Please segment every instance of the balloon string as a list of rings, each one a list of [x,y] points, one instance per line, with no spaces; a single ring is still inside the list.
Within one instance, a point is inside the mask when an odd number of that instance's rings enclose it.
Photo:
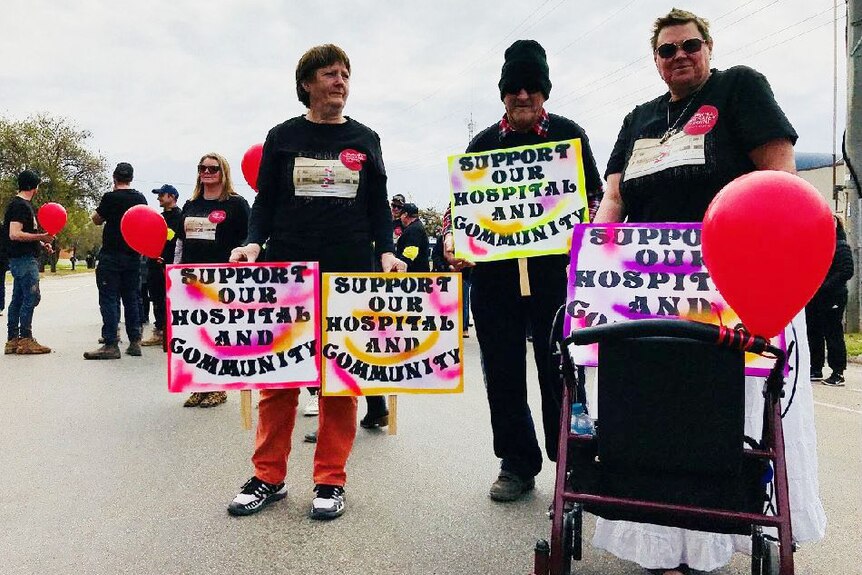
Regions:
[[[717,344],[736,348],[747,352],[753,345],[755,341],[755,337],[742,327],[735,329],[728,328],[724,323],[719,307],[714,302],[710,305],[718,318],[719,322],[719,331],[717,340]]]

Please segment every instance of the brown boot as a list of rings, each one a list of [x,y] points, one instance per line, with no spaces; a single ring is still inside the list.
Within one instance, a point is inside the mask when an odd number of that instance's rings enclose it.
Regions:
[[[16,354],[21,355],[30,355],[51,353],[51,349],[38,343],[34,338],[30,337],[31,338],[21,338],[19,341]]]
[[[137,340],[130,341],[129,345],[126,350],[127,355],[139,357],[142,356],[141,344],[141,340],[139,339]]]
[[[83,355],[85,359],[92,360],[120,359],[121,355],[117,342],[113,344],[106,344],[96,350],[89,352],[85,352]]]
[[[161,330],[154,330],[150,338],[143,340],[141,343],[142,346],[158,346],[162,347],[164,344],[164,332]]]
[[[193,392],[183,405],[185,407],[197,407],[207,394],[200,392]]]
[[[16,354],[19,343],[21,338],[20,337],[16,337],[8,340],[5,344],[5,354],[7,355]]]
[[[221,404],[226,402],[227,397],[226,392],[220,391],[222,392],[209,392],[204,394],[205,396],[200,403],[198,407],[206,408],[213,407]]]

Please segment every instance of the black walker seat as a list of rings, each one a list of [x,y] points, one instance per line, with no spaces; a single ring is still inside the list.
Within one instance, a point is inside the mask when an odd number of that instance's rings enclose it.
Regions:
[[[579,329],[561,343],[561,370],[564,380],[559,449],[550,545],[541,540],[536,546],[534,575],[569,575],[572,559],[581,559],[581,524],[584,511],[609,519],[641,522],[712,532],[752,535],[752,573],[793,575],[792,538],[780,409],[785,354],[764,339],[722,327],[685,320],[658,320],[648,319]],[[583,382],[571,361],[568,346],[598,343],[598,396],[600,411],[594,437],[568,434],[572,402],[585,403]],[[744,432],[745,401],[744,350],[776,358],[765,392],[763,436],[761,442],[746,450]],[[761,525],[778,527],[778,545],[762,532]],[[773,488],[776,504],[773,515],[766,515],[770,483]]]

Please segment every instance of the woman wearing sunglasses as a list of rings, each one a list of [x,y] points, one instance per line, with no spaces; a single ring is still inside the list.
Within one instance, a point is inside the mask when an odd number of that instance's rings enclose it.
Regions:
[[[739,65],[723,71],[709,68],[713,45],[707,21],[689,12],[676,9],[655,21],[651,42],[655,65],[669,92],[635,108],[625,119],[605,172],[607,186],[595,222],[699,222],[717,192],[736,177],[757,170],[780,170],[795,173],[793,145],[798,136],[776,102],[766,78],[751,68]],[[734,551],[748,551],[751,538],[691,531],[682,529],[599,519],[593,544],[664,575],[687,573],[690,568],[709,572],[727,563]],[[825,530],[825,518],[818,491],[815,435],[804,322],[795,328],[799,365],[796,399],[784,423],[795,541],[820,540]],[[755,391],[748,394],[749,407],[745,433],[759,438],[761,397]],[[748,381],[747,392],[756,388],[755,382]]]
[[[177,242],[174,263],[193,264],[216,263],[227,263],[232,250],[243,243],[247,234],[250,209],[246,200],[234,191],[228,162],[221,155],[214,153],[207,153],[198,162],[196,184],[191,198],[182,208],[183,219],[180,237]],[[226,402],[226,391],[211,392],[193,392],[185,403],[184,407],[212,407]]]

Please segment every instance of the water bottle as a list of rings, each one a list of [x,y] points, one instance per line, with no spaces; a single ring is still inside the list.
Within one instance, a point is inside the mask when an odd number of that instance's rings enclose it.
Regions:
[[[593,420],[588,414],[584,413],[584,405],[581,403],[574,403],[572,406],[572,411],[570,427],[571,433],[581,435],[594,435],[595,431]]]

